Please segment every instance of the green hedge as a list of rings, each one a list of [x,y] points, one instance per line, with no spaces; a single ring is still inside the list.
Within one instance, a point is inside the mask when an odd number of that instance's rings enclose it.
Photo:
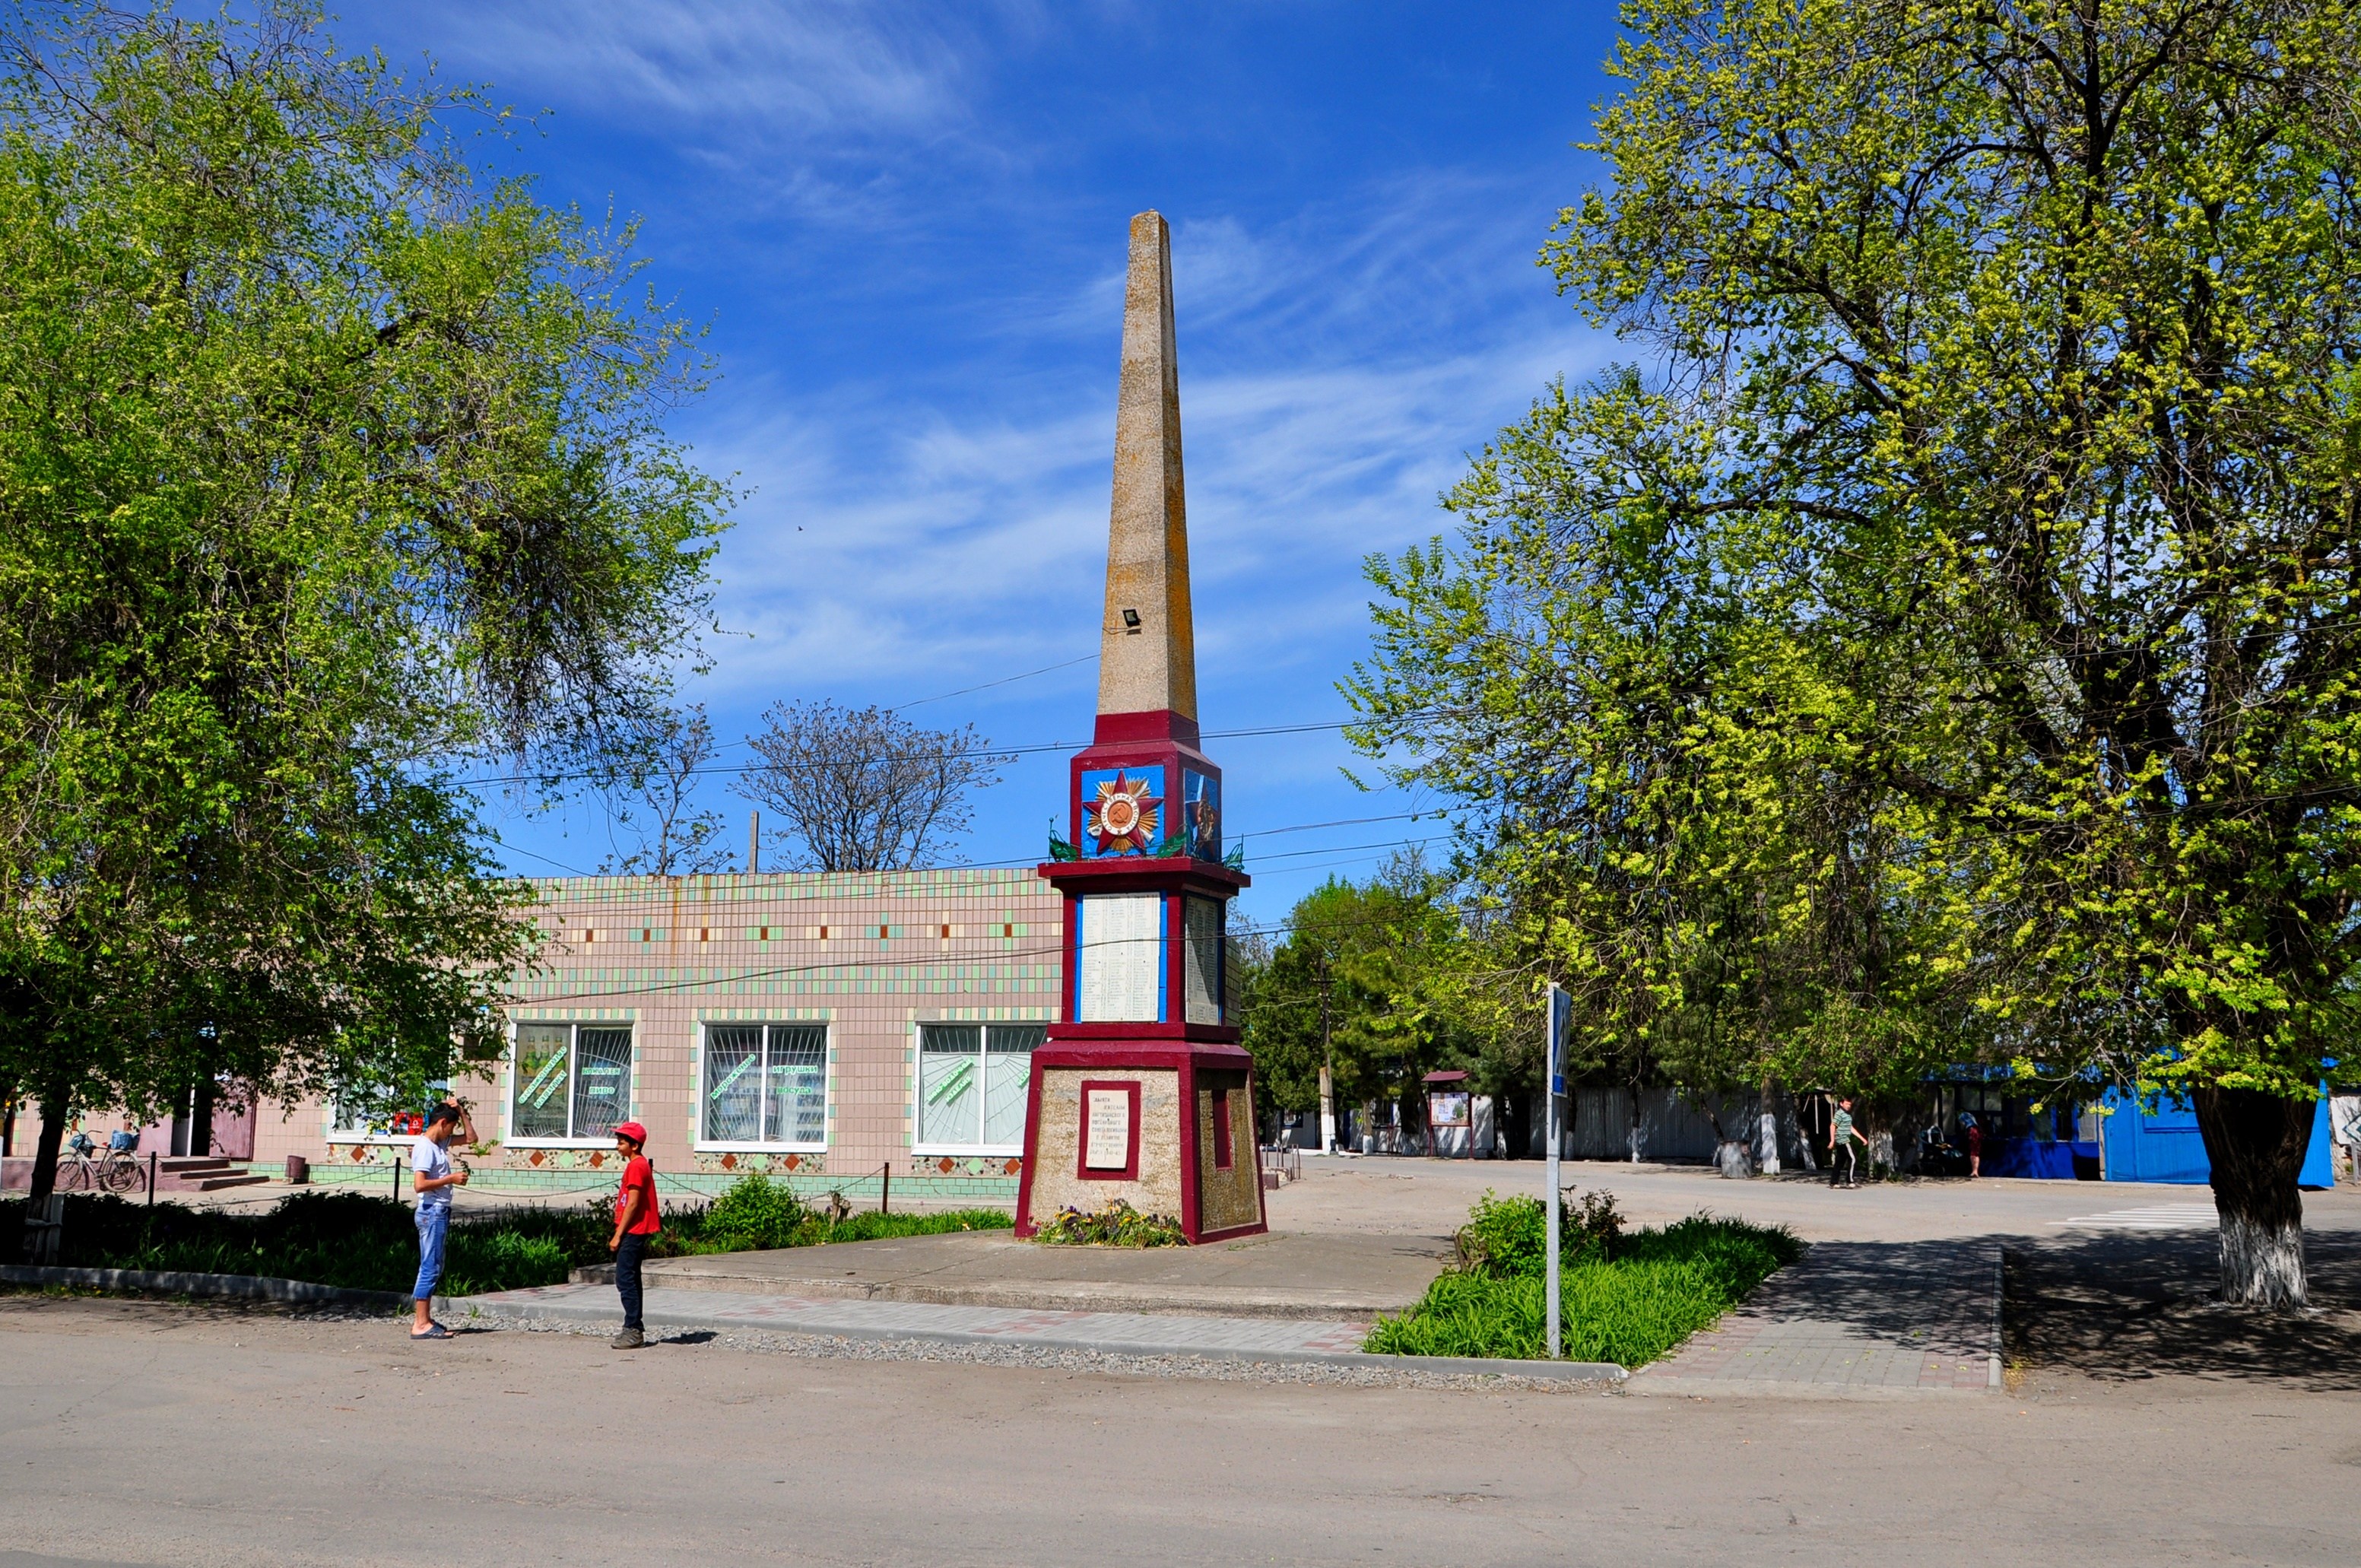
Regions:
[[[1671,1225],[1624,1234],[1610,1198],[1562,1215],[1561,1343],[1565,1358],[1638,1366],[1666,1354],[1693,1333],[1711,1325],[1776,1270],[1800,1257],[1804,1245],[1787,1230],[1698,1214]],[[1499,1201],[1487,1193],[1460,1238],[1461,1265],[1441,1275],[1410,1312],[1378,1321],[1363,1346],[1368,1352],[1396,1354],[1535,1359],[1546,1356],[1543,1203],[1537,1199]]]
[[[358,1289],[406,1292],[414,1285],[418,1252],[413,1210],[385,1196],[318,1191],[297,1193],[262,1212],[143,1203],[109,1195],[67,1195],[59,1263],[70,1266],[261,1276]],[[653,1255],[705,1254],[1010,1227],[1012,1218],[996,1209],[924,1214],[853,1214],[840,1223],[797,1201],[784,1186],[753,1176],[742,1179],[711,1203],[667,1209]],[[587,1203],[559,1208],[519,1208],[454,1218],[442,1292],[458,1295],[561,1283],[574,1267],[609,1260],[614,1201],[603,1195]],[[0,1236],[14,1234],[21,1199],[0,1203]]]

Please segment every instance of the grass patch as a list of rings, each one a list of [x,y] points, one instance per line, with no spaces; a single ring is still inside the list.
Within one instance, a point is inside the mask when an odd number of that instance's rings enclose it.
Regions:
[[[1709,1327],[1776,1270],[1800,1257],[1804,1246],[1788,1230],[1698,1214],[1667,1226],[1624,1233],[1610,1195],[1592,1193],[1578,1211],[1561,1206],[1562,1347],[1565,1358],[1635,1367],[1664,1356],[1696,1332]],[[1488,1192],[1459,1235],[1459,1263],[1437,1278],[1419,1304],[1399,1317],[1380,1318],[1365,1343],[1365,1351],[1391,1354],[1537,1359],[1546,1357],[1543,1205],[1539,1199],[1499,1200]]]
[[[265,1212],[199,1209],[170,1203],[149,1205],[110,1195],[67,1195],[59,1263],[66,1266],[241,1275],[293,1279],[340,1288],[407,1293],[416,1279],[417,1243],[413,1211],[386,1196],[316,1191],[296,1193]],[[750,1175],[710,1203],[667,1208],[653,1255],[680,1255],[861,1241],[957,1231],[1010,1228],[1013,1219],[995,1209],[919,1214],[852,1213],[840,1220],[805,1204],[785,1186]],[[610,1260],[611,1197],[564,1208],[522,1208],[455,1217],[448,1238],[443,1293],[459,1295],[562,1283],[573,1268]],[[0,1203],[0,1235],[13,1234],[22,1200]]]

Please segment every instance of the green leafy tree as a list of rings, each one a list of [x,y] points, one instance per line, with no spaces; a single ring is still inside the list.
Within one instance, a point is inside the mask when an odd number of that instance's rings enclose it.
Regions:
[[[1439,1067],[1472,1066],[1480,1058],[1488,1022],[1461,911],[1447,898],[1448,880],[1431,872],[1414,856],[1402,856],[1365,885],[1331,879],[1299,901],[1288,919],[1285,937],[1252,978],[1245,1012],[1244,1038],[1276,1106],[1334,1115],[1334,1106],[1392,1100],[1402,1105],[1409,1125],[1420,1118],[1422,1074]]]
[[[1592,315],[1650,345],[1662,370],[1565,400],[1557,449],[1576,504],[1554,515],[1594,536],[1620,574],[1598,599],[1625,646],[1650,616],[1711,609],[1726,640],[1690,706],[1702,743],[1635,752],[1712,761],[1735,730],[1763,749],[1752,800],[1728,795],[1751,775],[1708,765],[1661,814],[1658,839],[1746,849],[1721,827],[1741,824],[1791,873],[1736,883],[1764,900],[1755,962],[1803,938],[1807,984],[1785,1036],[1894,1082],[1943,1049],[1944,997],[1972,1003],[1960,1035],[2032,1073],[2097,1076],[2192,1101],[2212,1163],[2226,1299],[2284,1307],[2304,1300],[2298,1175],[2318,1084],[2352,1036],[2356,921],[2361,414],[2356,397],[2361,18],[2345,4],[2269,6],[2232,0],[1764,5],[1651,0],[1631,5],[1596,143],[1614,178],[1567,212],[1544,259]],[[1574,953],[1609,985],[1656,981],[1615,943],[1651,920],[1609,920]],[[1576,905],[1654,864],[1618,839]],[[1483,611],[1438,559],[1432,598]],[[1798,794],[1831,788],[1843,804],[1816,830]],[[1617,773],[1615,792],[1649,800],[1653,774]],[[1501,717],[1526,735],[1540,696]],[[1833,989],[1844,962],[1878,983]],[[1831,905],[1839,864],[1858,891]]]
[[[430,1080],[499,1048],[502,983],[531,949],[456,769],[498,755],[554,773],[598,765],[660,708],[665,668],[705,607],[704,568],[728,496],[663,435],[660,420],[705,377],[689,333],[654,302],[633,302],[629,239],[538,204],[523,184],[472,177],[448,129],[485,108],[473,94],[409,87],[378,60],[336,53],[309,6],[268,0],[250,25],[83,5],[23,6],[0,40],[0,1076],[43,1107],[34,1191],[48,1189],[69,1114],[94,1103],[149,1110],[225,1077],[269,1098]]]

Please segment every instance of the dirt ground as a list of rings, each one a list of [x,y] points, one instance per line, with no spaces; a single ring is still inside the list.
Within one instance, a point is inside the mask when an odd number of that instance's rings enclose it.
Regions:
[[[1722,1182],[1707,1174],[1569,1167],[1569,1182],[1610,1187],[1633,1220],[1651,1223],[1704,1208],[1794,1225],[1807,1237],[1894,1244],[1990,1234],[2006,1247],[2006,1387],[1995,1393],[1631,1395],[1346,1387],[758,1350],[703,1335],[627,1354],[575,1334],[503,1332],[412,1345],[394,1321],[24,1294],[0,1299],[0,1567],[522,1562],[538,1563],[1538,1563],[1843,1561],[1943,1564],[2016,1552],[2095,1563],[2350,1563],[2361,1427],[2361,1192],[2306,1195],[2316,1313],[2266,1319],[2210,1305],[2210,1234],[2105,1231],[2059,1223],[2098,1212],[2204,1200],[2203,1190],[2065,1183],[1932,1183],[1837,1194],[1802,1182]],[[1484,1186],[1525,1187],[1539,1166],[1307,1160],[1307,1179],[1274,1196],[1273,1224],[1310,1232],[1446,1235]]]
[[[1909,1564],[2070,1547],[2077,1563],[2349,1563],[2349,1502],[2361,1456],[2361,1399],[2307,1376],[2159,1369],[2103,1377],[2057,1365],[2018,1369],[2002,1395],[1646,1399],[1594,1393],[1478,1393],[1228,1383],[942,1364],[819,1359],[698,1343],[617,1354],[595,1338],[510,1332],[414,1346],[392,1322],[22,1295],[0,1300],[0,1541],[38,1560],[175,1565],[514,1561],[544,1563],[1591,1563],[1844,1560]]]

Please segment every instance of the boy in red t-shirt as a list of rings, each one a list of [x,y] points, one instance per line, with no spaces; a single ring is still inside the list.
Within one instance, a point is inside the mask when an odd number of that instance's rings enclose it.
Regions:
[[[652,1163],[642,1153],[647,1135],[644,1127],[636,1122],[624,1122],[615,1129],[617,1151],[626,1158],[616,1211],[616,1226],[609,1246],[616,1255],[615,1277],[625,1319],[622,1330],[610,1343],[614,1349],[643,1348],[642,1266],[650,1240],[661,1228]]]

